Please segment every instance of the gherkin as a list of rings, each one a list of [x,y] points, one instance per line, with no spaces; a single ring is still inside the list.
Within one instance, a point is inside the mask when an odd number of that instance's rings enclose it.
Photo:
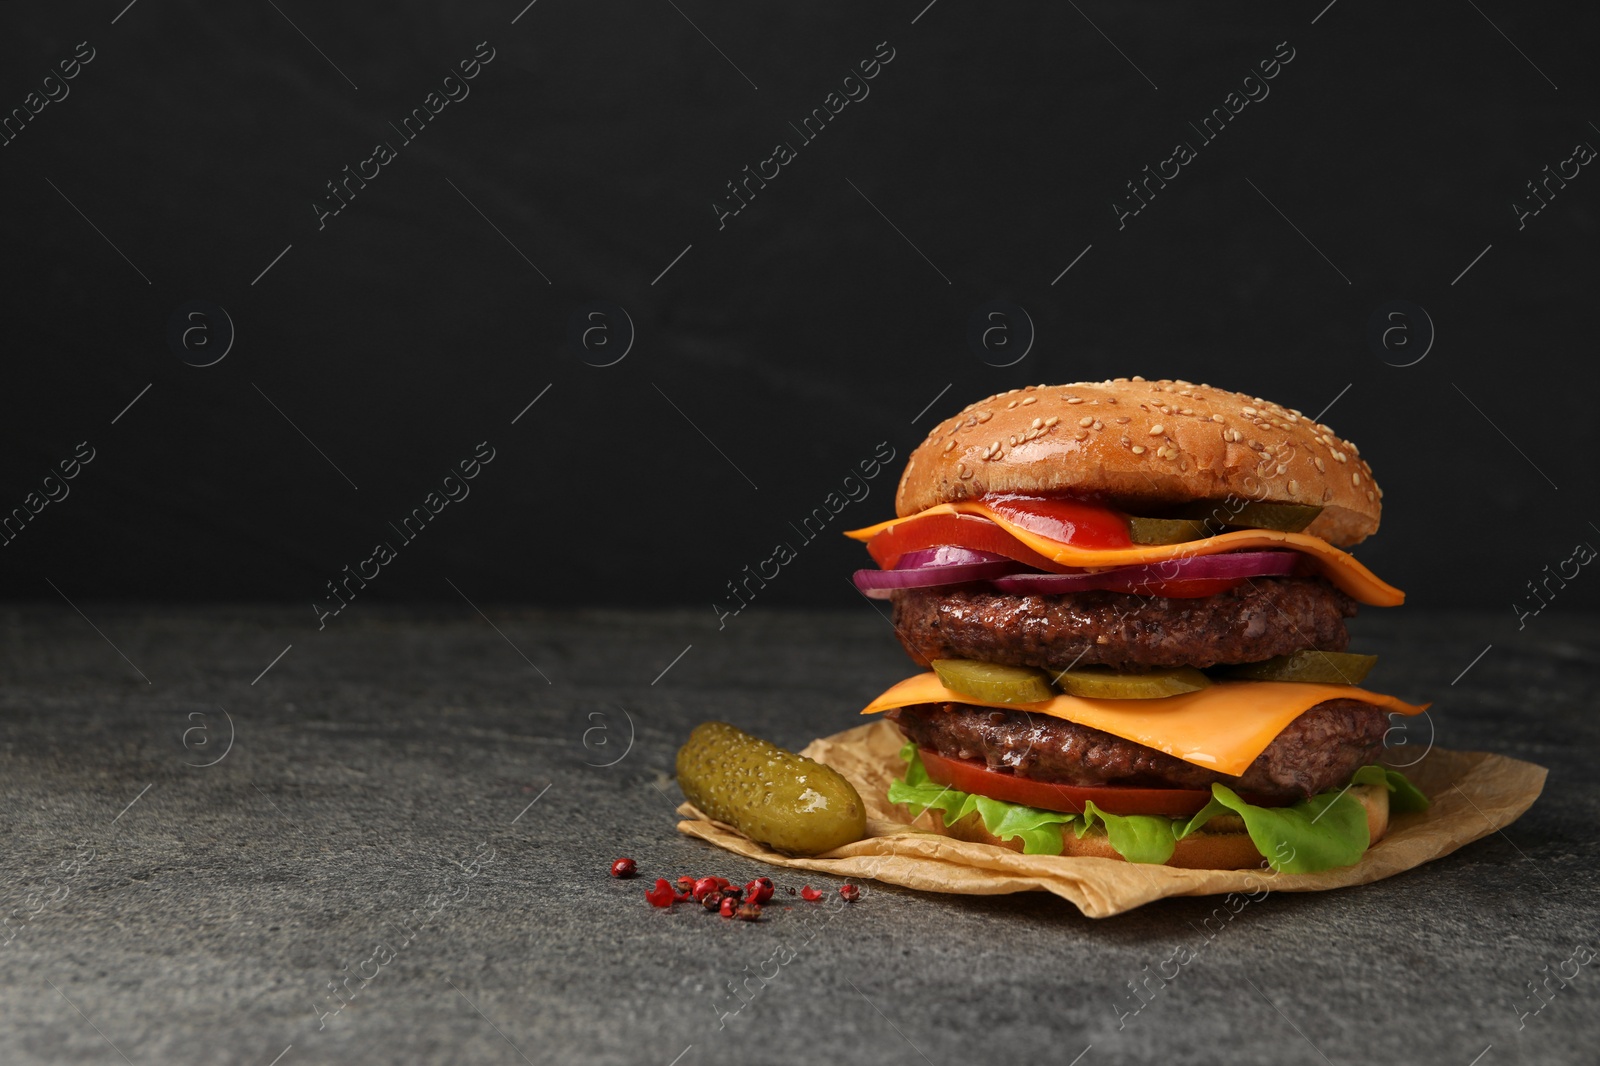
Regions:
[[[1107,699],[1147,699],[1167,697],[1203,689],[1211,684],[1210,680],[1197,669],[1190,667],[1176,667],[1137,673],[1119,673],[1104,667],[1091,666],[1064,670],[1054,680],[1067,694],[1081,697]]]
[[[1360,684],[1377,662],[1377,656],[1310,649],[1254,663],[1231,666],[1222,671],[1226,676],[1254,680],[1343,684]]]
[[[973,698],[996,703],[1029,703],[1047,700],[1056,695],[1049,682],[1049,675],[1043,670],[968,659],[934,659],[931,665],[945,688]]]
[[[865,807],[854,786],[834,769],[750,735],[725,722],[706,722],[696,727],[676,758],[679,786],[690,802],[714,819],[734,826],[753,840],[789,854],[816,855],[861,839],[866,833]]]

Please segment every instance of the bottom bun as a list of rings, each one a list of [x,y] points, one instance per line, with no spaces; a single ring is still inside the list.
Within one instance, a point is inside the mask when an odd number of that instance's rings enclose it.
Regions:
[[[1173,854],[1164,865],[1181,868],[1225,870],[1259,868],[1266,857],[1257,849],[1245,829],[1243,820],[1234,814],[1213,819],[1202,829],[1177,842]],[[944,825],[942,812],[934,809],[917,818],[913,824],[955,839],[998,846],[1021,852],[1024,847],[1020,839],[1002,840],[989,833],[976,812],[949,826]],[[1388,827],[1389,793],[1383,785],[1352,785],[1345,794],[1360,803],[1366,812],[1369,835],[1369,847],[1382,839]],[[1063,856],[1088,856],[1119,860],[1123,858],[1112,849],[1104,829],[1098,826],[1080,838],[1070,829],[1063,829]]]

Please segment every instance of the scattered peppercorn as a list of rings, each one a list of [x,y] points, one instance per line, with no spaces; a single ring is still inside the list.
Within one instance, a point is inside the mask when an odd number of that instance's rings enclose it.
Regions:
[[[700,903],[705,910],[726,917],[749,921],[759,920],[763,905],[772,899],[777,889],[770,877],[761,876],[739,885],[726,878],[715,876],[694,877],[686,875],[677,878],[675,883],[657,877],[654,887],[644,893],[651,906],[666,908],[675,903],[692,901]],[[613,861],[610,874],[621,879],[636,876],[638,865],[630,858],[623,857]],[[825,891],[806,884],[797,894],[808,902],[816,902],[824,897]],[[839,895],[848,902],[855,902],[861,893],[857,885],[847,883],[839,887]],[[795,887],[785,886],[785,892],[791,896],[797,895]]]
[[[636,862],[632,858],[623,857],[615,860],[611,866],[610,875],[616,878],[632,878],[637,873]]]

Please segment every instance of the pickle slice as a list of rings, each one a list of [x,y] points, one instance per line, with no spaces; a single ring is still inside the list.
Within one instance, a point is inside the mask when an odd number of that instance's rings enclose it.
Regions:
[[[1049,682],[1048,675],[1044,670],[966,659],[936,659],[931,663],[942,684],[952,691],[988,702],[1005,703],[1031,703],[1050,699],[1056,694]]]
[[[1257,680],[1344,684],[1358,684],[1365,678],[1377,661],[1377,656],[1349,653],[1302,650],[1292,654],[1254,663],[1231,666],[1222,671],[1229,677]]]
[[[1170,668],[1143,673],[1119,673],[1102,667],[1082,667],[1063,671],[1054,678],[1063,691],[1074,696],[1109,699],[1146,699],[1166,697],[1199,690],[1210,685],[1212,681],[1197,669],[1189,667]]]
[[[1129,534],[1133,544],[1164,545],[1197,540],[1213,535],[1221,530],[1208,530],[1204,521],[1182,518],[1170,519],[1129,516]]]
[[[676,758],[677,779],[685,796],[711,818],[731,824],[754,840],[790,854],[816,855],[858,840],[866,835],[864,802],[849,781],[830,767],[778,747],[721,722],[706,722],[696,727]]]
[[[1241,506],[1225,501],[1202,501],[1186,506],[1181,513],[1186,518],[1204,523],[1208,522],[1218,529],[1222,526],[1264,529],[1288,532],[1300,532],[1312,523],[1322,511],[1321,506],[1267,502],[1248,502]]]

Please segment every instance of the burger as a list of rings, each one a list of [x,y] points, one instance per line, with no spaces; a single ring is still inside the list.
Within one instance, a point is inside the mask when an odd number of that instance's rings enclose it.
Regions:
[[[863,543],[878,567],[856,572],[855,585],[869,597],[890,600],[895,633],[921,673],[889,688],[862,712],[887,715],[903,736],[905,769],[887,796],[935,832],[1030,853],[1079,855],[1196,868],[1308,872],[1356,863],[1397,814],[1425,809],[1428,800],[1402,774],[1379,763],[1393,718],[1427,710],[1361,686],[1378,657],[1350,652],[1347,622],[1360,606],[1397,607],[1405,597],[1346,551],[1378,530],[1382,493],[1356,446],[1297,410],[1207,385],[1137,378],[1023,388],[980,400],[939,424],[909,457],[894,500],[897,518],[847,534]]]

